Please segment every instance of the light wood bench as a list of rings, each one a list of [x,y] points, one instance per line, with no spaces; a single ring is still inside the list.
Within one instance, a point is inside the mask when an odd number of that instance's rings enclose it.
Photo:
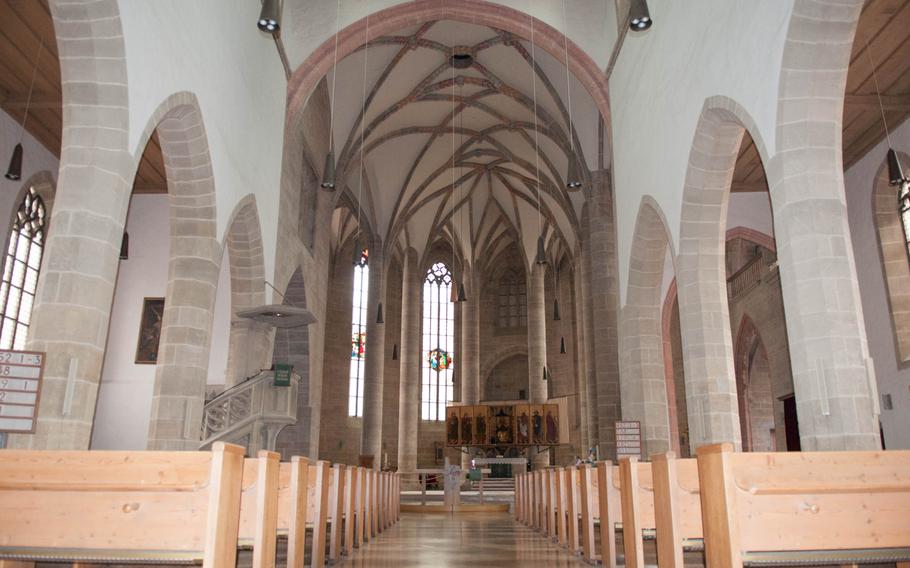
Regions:
[[[0,450],[0,557],[14,561],[20,566],[36,561],[60,561],[94,563],[112,562],[201,563],[205,568],[233,568],[236,560],[244,460],[242,447],[215,442],[211,451],[200,452],[48,451]]]
[[[736,568],[748,564],[796,564],[803,563],[852,565],[866,563],[896,563],[905,568],[910,557],[910,451],[769,453],[734,453],[731,443],[700,447],[697,454],[707,565]]]
[[[609,461],[603,461],[596,464],[599,487],[603,489],[598,494],[599,501],[601,545],[602,551],[601,557],[605,566],[615,568],[617,564],[616,531],[622,528],[621,523],[622,519],[621,506],[621,480],[618,466],[614,465]]]
[[[309,474],[307,480],[307,524],[311,526],[313,534],[311,548],[311,567],[325,566],[326,552],[326,541],[328,525],[329,507],[329,497],[332,473],[329,462],[325,461],[318,461],[317,463],[309,466]]]
[[[580,478],[577,467],[572,466],[565,469],[565,482],[567,493],[566,507],[567,527],[567,538],[566,547],[574,554],[581,554],[582,551],[580,543],[579,530],[579,522],[581,515]]]
[[[653,537],[655,530],[655,497],[651,463],[640,463],[637,458],[631,457],[620,460],[619,468],[621,512],[623,534],[624,566],[629,567],[644,568],[644,551],[643,542],[645,534]]]
[[[657,550],[661,567],[676,568],[684,568],[684,550],[703,550],[704,546],[698,474],[697,459],[679,459],[671,452],[664,454],[652,455],[651,460],[653,480]]]
[[[556,497],[555,503],[557,532],[557,536],[556,540],[559,545],[565,547],[567,543],[567,523],[568,509],[567,505],[568,493],[568,489],[566,483],[565,468],[557,468],[555,471],[555,488],[554,492]]]
[[[238,534],[238,547],[243,548],[251,547],[253,551],[252,562],[253,568],[274,568],[277,539],[277,516],[280,454],[268,451],[260,451],[256,458],[245,459],[243,468],[240,515]]]
[[[589,464],[584,464],[578,467],[580,490],[581,512],[581,537],[583,556],[585,560],[592,563],[600,560],[600,555],[596,552],[595,533],[595,524],[601,517],[600,494],[600,483],[595,469]]]
[[[288,462],[281,463],[279,467],[278,486],[277,530],[279,535],[287,535],[287,568],[302,568],[305,563],[305,538],[308,521],[313,528],[321,514],[315,510],[318,504],[314,505],[312,517],[308,518],[310,513],[309,498],[309,477],[316,478],[319,464],[309,465],[305,458],[295,456]],[[322,489],[317,487],[312,498],[321,501]]]

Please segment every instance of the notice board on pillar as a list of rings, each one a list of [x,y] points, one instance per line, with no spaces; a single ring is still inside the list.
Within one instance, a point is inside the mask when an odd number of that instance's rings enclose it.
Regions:
[[[635,457],[641,459],[642,448],[641,447],[641,426],[639,421],[617,421],[615,424],[616,446],[617,460],[627,457]]]
[[[0,350],[0,432],[13,433],[34,433],[37,419],[37,414],[44,368],[45,353],[20,351]]]

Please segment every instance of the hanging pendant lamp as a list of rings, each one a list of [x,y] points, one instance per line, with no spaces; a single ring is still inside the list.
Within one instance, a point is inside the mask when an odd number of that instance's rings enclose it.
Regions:
[[[583,185],[577,158],[574,156],[570,156],[569,160],[566,181],[566,188],[570,190],[579,190]]]
[[[13,151],[7,171],[5,175],[6,178],[13,181],[17,181],[21,179],[22,173],[23,148],[21,143],[17,143]]]
[[[392,360],[398,360],[398,347],[397,343],[393,345],[392,356]]]
[[[553,317],[553,321],[561,321],[561,316],[558,297],[554,299]]]
[[[545,246],[544,238],[542,235],[538,238],[537,249],[537,253],[535,263],[539,265],[543,265],[547,263],[546,253]]]
[[[320,185],[322,189],[333,191],[336,187],[335,162],[334,151],[330,150],[326,156],[325,164],[323,173],[323,177]]]
[[[30,105],[40,57],[43,47],[43,35],[39,43],[39,47],[36,56],[24,114],[21,126],[19,141],[14,148],[5,177],[12,181],[16,181],[20,180],[22,176],[23,154],[22,140],[24,136],[26,123],[29,115]]]
[[[565,354],[567,353],[565,341],[564,337],[560,337],[560,354]]]
[[[653,22],[651,18],[646,0],[631,0],[630,4],[629,21],[630,27],[632,31],[644,31],[650,28]]]
[[[260,15],[257,24],[258,28],[262,31],[274,35],[280,31],[281,5],[281,0],[263,0]]]
[[[383,306],[381,300],[378,304],[377,310],[376,323],[379,324],[384,324]]]
[[[568,165],[566,178],[565,180],[566,188],[570,190],[579,190],[582,186],[582,180],[581,173],[579,169],[578,158],[575,151],[574,122],[572,118],[573,110],[569,69],[568,42],[569,27],[566,12],[566,0],[563,0],[562,4],[564,24],[564,61],[566,72],[566,86],[568,113],[568,130],[567,135],[570,141],[570,153],[568,157]]]
[[[542,375],[542,380],[547,382],[550,378],[550,372],[547,366],[545,365],[543,366]]]
[[[358,266],[362,263],[363,250],[360,245],[359,236],[354,239],[352,250],[352,263],[354,266]]]
[[[890,185],[895,186],[900,185],[909,179],[905,175],[896,152],[893,148],[889,148],[887,155],[888,168]]]
[[[459,283],[458,287],[457,302],[463,302],[467,301],[466,291],[463,283]]]
[[[335,94],[337,79],[338,47],[338,39],[340,23],[340,0],[336,1],[336,25],[334,43],[334,59],[332,79],[332,87],[330,95],[330,117],[328,137],[328,151],[326,157],[322,180],[320,185],[322,189],[333,192],[336,188],[336,168],[334,152],[334,130]]]

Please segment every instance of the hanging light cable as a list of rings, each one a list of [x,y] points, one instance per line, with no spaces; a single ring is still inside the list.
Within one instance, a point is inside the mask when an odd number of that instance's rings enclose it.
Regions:
[[[872,71],[872,75],[880,110],[888,147],[887,159],[889,174],[889,182],[891,186],[897,187],[898,211],[906,234],[908,225],[903,221],[910,213],[910,179],[904,171],[899,161],[898,156],[892,145],[888,126],[877,79],[876,66],[871,51],[867,36],[863,35]],[[910,239],[905,237],[906,244],[910,246]],[[908,255],[910,255],[910,248],[905,245]]]
[[[571,151],[568,157],[568,165],[565,183],[567,189],[574,190],[580,189],[583,185],[577,156],[576,155],[574,141],[574,132],[573,109],[572,103],[568,53],[568,24],[566,6],[566,0],[562,1],[564,24],[564,49],[566,76],[567,102],[569,121],[567,131],[567,135],[570,141],[570,147]]]
[[[357,222],[355,237],[353,248],[353,261],[355,265],[359,263],[362,256],[361,235],[361,225],[362,197],[364,178],[363,174],[364,170],[364,121],[361,119],[360,138],[360,160],[358,170]],[[368,41],[369,19],[367,18],[365,37],[365,48],[363,68],[362,87],[362,118],[365,112],[366,100],[366,87],[368,56]]]
[[[341,0],[337,0],[336,5],[336,25],[334,43],[334,60],[333,67],[332,86],[330,100],[330,116],[328,150],[326,157],[321,185],[322,188],[329,191],[334,191],[336,186],[336,178],[334,148],[334,130],[335,96],[337,80],[338,44],[338,40],[340,24],[340,8]]]
[[[463,138],[464,134],[463,119],[465,109],[463,93],[462,87],[463,81],[455,81],[458,83],[459,97],[462,101],[462,108],[459,114],[459,151],[463,153],[464,147]],[[466,290],[464,284],[466,276],[464,253],[462,256],[461,268],[462,276],[459,280],[457,291],[457,302],[463,302],[467,301]],[[459,206],[459,228],[460,240],[464,241],[463,223],[461,222],[463,218],[463,207]],[[455,197],[460,197],[457,192]],[[454,222],[454,210],[453,212],[453,224]]]
[[[24,114],[20,132],[19,142],[15,145],[5,177],[10,180],[15,181],[20,180],[22,175],[23,149],[22,143],[29,114],[31,100],[41,53],[43,48],[43,35],[39,42],[39,47],[36,56],[34,65],[33,74],[30,85]]]
[[[541,265],[546,264],[546,258],[545,245],[542,226],[541,205],[540,175],[539,154],[539,135],[537,102],[536,89],[536,81],[537,77],[536,64],[534,19],[532,15],[531,20],[531,49],[532,61],[531,65],[532,75],[532,87],[534,118],[535,148],[536,178],[537,208],[538,234],[537,253],[535,263]]]

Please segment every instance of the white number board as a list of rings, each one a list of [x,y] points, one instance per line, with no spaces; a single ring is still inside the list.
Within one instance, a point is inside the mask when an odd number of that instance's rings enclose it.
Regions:
[[[615,423],[617,460],[627,457],[635,457],[641,459],[641,429],[640,422],[636,421],[617,421]]]
[[[45,353],[0,350],[0,432],[19,433],[34,433],[44,367]]]

